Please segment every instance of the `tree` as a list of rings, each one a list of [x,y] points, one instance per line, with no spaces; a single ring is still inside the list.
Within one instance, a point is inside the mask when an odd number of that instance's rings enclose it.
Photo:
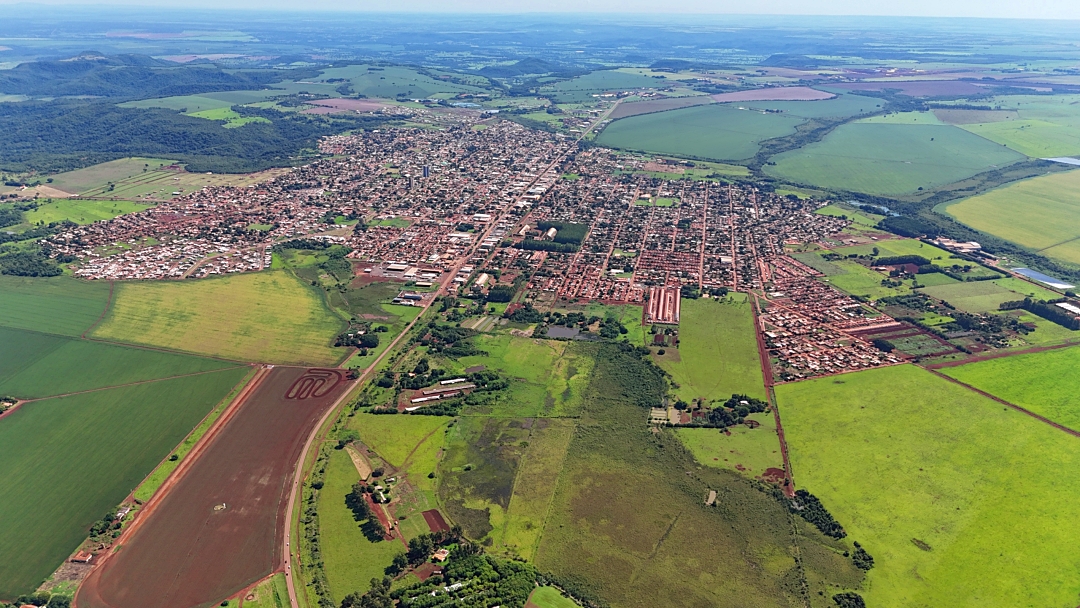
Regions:
[[[839,608],[865,608],[865,603],[863,599],[859,594],[852,592],[845,592],[833,596],[833,599]]]
[[[342,600],[341,608],[393,608],[394,603],[390,595],[391,578],[385,576],[381,581],[377,579],[371,579],[370,589],[362,595],[357,592],[350,593]]]
[[[432,538],[429,534],[424,534],[409,541],[409,547],[407,555],[408,561],[411,565],[417,565],[428,560],[434,551],[434,543]]]

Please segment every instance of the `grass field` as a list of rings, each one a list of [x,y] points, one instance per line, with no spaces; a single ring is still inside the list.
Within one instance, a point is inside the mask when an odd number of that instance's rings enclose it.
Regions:
[[[841,95],[832,99],[809,101],[755,101],[731,102],[725,105],[736,107],[746,107],[754,109],[779,111],[786,115],[807,118],[830,118],[852,116],[877,111],[880,100],[854,95]]]
[[[776,177],[813,186],[884,195],[902,194],[952,183],[982,172],[1023,160],[1022,155],[953,126],[941,125],[862,123],[846,123],[830,133],[821,141],[773,157],[765,172]]]
[[[597,101],[592,95],[638,88],[657,88],[669,86],[670,82],[630,71],[616,70],[598,70],[575,78],[542,87],[541,91],[545,94],[552,94],[558,103],[580,103]]]
[[[71,340],[33,332],[0,328],[0,361],[7,362],[0,370],[0,394],[24,399],[39,398],[162,378],[192,374],[233,367],[230,363],[197,357],[118,346],[83,340]]]
[[[3,312],[0,316],[0,326],[70,336],[78,336],[91,327],[105,310],[109,299],[110,285],[105,282],[85,282],[66,277],[40,278],[29,278],[0,275],[0,291],[3,295]]]
[[[830,274],[824,280],[830,284],[847,293],[873,299],[877,299],[909,293],[910,289],[906,284],[899,287],[882,286],[881,281],[887,276],[859,263],[849,260],[837,260],[830,263],[842,271],[836,274]]]
[[[1059,297],[1061,296],[1057,293],[1028,281],[1013,277],[999,278],[992,282],[1023,296],[1030,296],[1038,299],[1047,300]]]
[[[406,464],[406,460],[430,435],[435,444],[442,444],[442,434],[440,430],[448,424],[449,419],[438,416],[386,415],[356,414],[350,423],[350,427],[358,431],[363,442],[394,467],[400,467]],[[423,471],[424,475],[434,470],[434,466]]]
[[[242,116],[230,107],[221,108],[208,109],[188,114],[194,117],[225,122],[224,128],[236,128],[247,124],[256,123],[270,123],[271,121],[265,117],[249,116],[246,117]]]
[[[1029,156],[1037,158],[1080,155],[1080,107],[1076,104],[1080,97],[1073,95],[1034,96],[1022,95],[1011,95],[992,98],[993,106],[1003,108],[994,115],[976,120],[966,120],[962,127],[967,130]]]
[[[244,368],[197,376],[51,399],[25,404],[0,423],[0,444],[6,447],[0,455],[0,485],[6,489],[0,496],[0,518],[6,523],[0,529],[0,597],[10,598],[30,592],[58,567],[86,536],[88,528],[122,500],[148,474],[246,373]]]
[[[75,194],[81,194],[96,188],[104,187],[109,183],[131,178],[173,163],[174,161],[163,159],[132,157],[102,163],[74,171],[57,174],[52,176],[53,181],[50,185],[61,190]]]
[[[1076,398],[1078,386],[1075,370],[1080,361],[1080,348],[1071,347],[1056,350],[999,358],[943,369],[942,373],[1039,414],[1070,428],[1080,431],[1080,403]]]
[[[672,392],[685,401],[697,398],[726,401],[733,394],[745,394],[759,398],[765,398],[764,383],[756,340],[752,306],[742,294],[735,294],[728,302],[720,303],[710,299],[682,300],[678,360],[666,355],[657,358],[659,363],[679,386]]]
[[[1062,474],[1080,465],[1076,438],[915,367],[903,366],[778,386],[777,391],[796,484],[814,493],[845,528],[875,559],[875,566],[868,574],[863,594],[869,607],[991,606],[1074,607],[1080,587],[1075,575],[1080,566],[1075,547],[1080,537],[1074,524],[1080,513],[1080,503],[1074,500],[1080,485],[1075,477]],[[1031,572],[1039,572],[1038,584],[1031,584]]]
[[[703,465],[737,471],[753,478],[761,476],[769,468],[783,469],[783,460],[776,431],[775,419],[772,413],[749,415],[747,418],[758,422],[762,425],[753,429],[745,425],[739,425],[729,428],[730,436],[717,429],[678,428],[673,431],[679,439],[691,452],[696,460]]]
[[[998,310],[1001,303],[1023,299],[1022,295],[1013,292],[991,281],[976,281],[972,282],[958,282],[950,284],[935,286],[929,286],[919,290],[934,298],[948,302],[960,310],[971,313],[983,313]]]
[[[631,117],[612,122],[597,136],[596,143],[604,146],[680,156],[717,160],[738,160],[750,158],[757,153],[761,141],[792,133],[802,119],[780,114],[770,114],[736,109],[715,104]]]
[[[320,365],[332,365],[344,354],[330,347],[335,335],[343,328],[343,322],[329,311],[318,295],[285,271],[269,271],[193,281],[126,283],[117,285],[115,297],[106,319],[93,333],[97,338],[162,347],[237,360]]]
[[[97,165],[79,171],[94,171],[86,176],[86,187],[79,192],[80,196],[103,199],[135,201],[139,199],[166,200],[210,186],[245,186],[260,182],[289,171],[289,169],[274,169],[248,174],[217,174],[195,173],[178,170],[156,168],[167,161],[148,162],[147,170],[143,171],[141,159],[124,159],[136,161],[113,169]]]
[[[538,608],[577,608],[578,604],[565,596],[557,589],[553,587],[539,587],[529,596],[529,605]]]
[[[354,591],[366,591],[372,578],[382,579],[384,569],[390,565],[395,555],[406,550],[399,540],[371,542],[366,538],[352,512],[345,504],[345,497],[360,477],[345,450],[336,450],[331,454],[319,500],[319,520],[322,557],[331,594],[336,604],[340,603],[344,596]],[[385,418],[398,418],[398,416],[381,416]]]
[[[979,230],[1036,250],[1044,250],[1044,254],[1074,263],[1080,263],[1080,247],[1063,245],[1055,247],[1060,244],[1074,243],[1080,236],[1080,171],[1068,171],[1025,180],[949,205],[944,211],[959,221]]]
[[[289,608],[289,599],[285,575],[281,573],[277,573],[258,585],[251,593],[256,597],[252,600],[244,599],[241,605],[245,608]]]
[[[868,212],[855,209],[849,209],[832,204],[815,211],[819,214],[837,217],[845,217],[850,220],[855,224],[867,227],[874,227],[886,216],[874,214]]]
[[[103,201],[68,199],[58,199],[41,205],[35,210],[25,212],[24,216],[26,221],[30,223],[49,223],[66,220],[81,224],[88,224],[97,221],[110,219],[117,216],[144,210],[152,206],[147,204],[128,201]]]

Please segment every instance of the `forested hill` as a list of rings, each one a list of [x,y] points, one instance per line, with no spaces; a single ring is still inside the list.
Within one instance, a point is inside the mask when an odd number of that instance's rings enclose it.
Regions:
[[[188,116],[172,110],[122,108],[107,102],[88,102],[81,99],[49,102],[0,103],[0,170],[15,172],[32,170],[44,173],[59,172],[127,156],[167,157],[185,161],[191,171],[245,172],[293,164],[305,151],[314,149],[320,137],[353,129],[371,128],[386,122],[383,118],[350,114],[327,116],[299,114],[236,106],[235,110],[242,115],[267,119],[237,128],[225,128],[222,122]]]
[[[229,90],[259,89],[287,78],[291,79],[313,75],[316,71],[252,70],[226,71],[214,65],[182,65],[142,55],[125,55],[107,56],[94,52],[86,52],[70,59],[28,62],[9,70],[0,70],[0,93],[36,97],[92,96],[109,98],[113,100],[141,99]]]

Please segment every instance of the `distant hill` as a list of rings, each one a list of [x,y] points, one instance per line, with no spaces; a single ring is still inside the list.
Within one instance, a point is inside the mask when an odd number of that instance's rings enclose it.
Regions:
[[[501,78],[511,78],[526,75],[539,75],[548,74],[560,70],[560,66],[544,60],[536,58],[526,58],[509,65],[489,66],[481,69],[477,73],[486,77]]]

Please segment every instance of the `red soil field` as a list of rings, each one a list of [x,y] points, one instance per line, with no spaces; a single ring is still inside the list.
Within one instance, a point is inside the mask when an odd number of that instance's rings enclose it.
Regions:
[[[203,450],[164,495],[149,502],[146,519],[133,525],[115,553],[106,557],[81,586],[75,599],[78,608],[184,608],[213,606],[271,574],[282,562],[285,512],[294,468],[305,442],[317,423],[349,385],[340,370],[276,367],[265,378],[210,439]]]
[[[315,105],[320,107],[305,110],[301,113],[312,114],[326,114],[349,111],[354,111],[367,112],[377,110],[387,106],[386,104],[370,100],[356,99],[326,99],[307,102],[310,105]]]
[[[763,101],[810,101],[830,99],[837,95],[807,87],[773,87],[767,88],[711,95],[712,99],[718,102]]]
[[[450,532],[450,527],[445,520],[441,513],[437,510],[430,510],[422,512],[422,514],[432,533],[441,531]]]

